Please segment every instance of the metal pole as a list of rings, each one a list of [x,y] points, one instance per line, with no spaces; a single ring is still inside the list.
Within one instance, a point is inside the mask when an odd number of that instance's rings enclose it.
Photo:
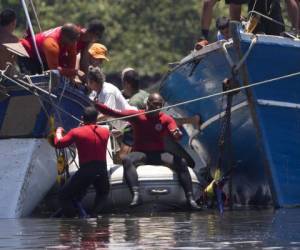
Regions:
[[[41,65],[42,70],[44,71],[44,68],[42,60],[36,43],[34,31],[32,25],[30,18],[30,17],[27,6],[25,0],[21,0],[25,14],[28,24],[31,36],[36,53],[39,61]]]

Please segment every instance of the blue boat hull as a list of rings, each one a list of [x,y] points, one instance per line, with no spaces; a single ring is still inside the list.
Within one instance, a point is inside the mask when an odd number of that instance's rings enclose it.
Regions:
[[[276,206],[300,205],[300,196],[297,190],[300,184],[299,161],[297,157],[299,149],[299,137],[300,127],[298,122],[300,116],[299,109],[275,107],[258,104],[258,100],[272,100],[290,103],[298,103],[300,92],[300,86],[297,82],[300,77],[295,77],[288,80],[274,82],[254,88],[243,90],[234,95],[231,113],[231,140],[225,151],[225,157],[222,165],[223,173],[232,169],[231,179],[232,189],[231,197],[234,203],[245,205],[266,205],[272,203]],[[183,59],[181,63],[166,76],[161,85],[161,92],[169,105],[223,92],[222,81],[232,76],[232,69],[222,47],[222,41],[205,48],[199,52],[195,52]],[[261,36],[255,44],[246,60],[246,66],[245,70],[240,69],[237,77],[241,86],[247,82],[252,83],[300,71],[300,66],[296,64],[300,58],[300,44],[286,39],[267,36]],[[223,113],[226,107],[226,97],[221,95],[180,106],[176,108],[181,114],[188,115],[201,114],[204,122],[202,132],[198,138],[200,145],[204,148],[198,152],[199,159],[205,159],[203,167],[208,167],[213,171],[217,166],[218,157],[220,150],[218,142]],[[245,54],[250,45],[251,36],[243,34],[238,36],[234,43],[240,43],[241,55]],[[229,46],[228,53],[233,62],[238,63],[239,59],[238,50],[233,46]],[[294,58],[293,65],[287,62]],[[282,45],[282,40],[288,43]],[[280,58],[276,59],[279,52]]]
[[[259,140],[260,145],[264,156],[264,163],[267,171],[275,205],[280,207],[300,205],[300,195],[299,191],[300,183],[300,161],[299,157],[300,149],[300,82],[300,67],[299,63],[300,57],[300,42],[276,37],[259,36],[257,44],[247,59],[246,63],[247,69],[246,75],[250,84],[268,79],[279,78],[286,75],[286,78],[275,80],[269,84],[266,84],[259,87],[248,89],[248,98],[251,103],[252,118],[256,121],[255,125]],[[249,37],[241,34],[238,38],[241,42],[241,48],[244,53],[249,46]]]

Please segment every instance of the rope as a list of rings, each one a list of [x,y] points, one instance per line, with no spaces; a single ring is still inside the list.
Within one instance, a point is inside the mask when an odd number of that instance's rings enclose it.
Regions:
[[[42,100],[46,102],[51,103],[52,99],[53,98],[57,98],[57,96],[42,89],[34,85],[31,85],[23,81],[19,80],[19,81],[23,83],[20,83],[8,76],[6,76],[0,69],[0,75],[14,83],[20,87],[28,91],[34,95],[41,98]],[[59,110],[63,113],[67,115],[73,119],[81,123],[82,121],[70,113],[66,111],[52,102],[52,106],[53,105]],[[34,91],[33,92],[32,88],[36,89],[42,92],[43,93],[48,94],[51,98],[46,98],[38,94]]]
[[[60,155],[63,156],[65,168],[65,171],[61,174],[65,174],[65,178],[67,179],[70,177],[69,172],[69,167],[73,162],[77,168],[78,169],[80,168],[79,167],[76,161],[76,150],[71,147],[73,146],[68,146],[68,147],[61,149],[59,149],[55,148],[57,158],[57,160]],[[59,111],[60,110],[59,105],[60,104],[66,88],[67,83],[66,79],[63,79],[64,86],[59,98],[58,99],[58,105],[56,105],[50,95],[52,88],[52,75],[50,72],[49,83],[49,94],[50,106],[51,104],[53,110],[56,114],[58,118],[58,122],[61,126],[63,124],[62,121],[61,115]],[[73,114],[72,117],[74,118]],[[66,111],[65,111],[65,112],[69,113]]]
[[[257,37],[255,36],[251,39],[251,43],[248,49],[234,69],[236,71],[241,67],[249,55],[252,49],[256,43],[257,41]]]
[[[50,114],[49,114],[40,97],[40,95],[36,94],[38,95],[36,95],[39,102],[42,108],[48,119],[50,118]],[[30,85],[34,85],[32,81],[28,75],[25,75],[25,77],[30,84]]]
[[[249,55],[252,49],[256,43],[258,38],[256,37],[258,36],[254,36],[251,40],[251,43],[248,49],[241,59],[240,60],[236,66],[230,56],[226,47],[228,45],[232,45],[233,43],[232,41],[223,43],[222,48],[226,58],[229,64],[233,70],[233,71],[237,72],[239,69],[243,64]]]
[[[298,72],[289,74],[282,76],[269,79],[250,84],[224,91],[205,96],[178,103],[171,105],[166,106],[161,108],[149,111],[146,111],[142,113],[131,115],[120,118],[111,119],[101,122],[97,123],[100,124],[105,124],[105,123],[114,121],[123,120],[134,117],[138,116],[141,114],[147,114],[165,110],[176,107],[200,101],[209,99],[214,97],[226,95],[226,94],[261,85],[272,82],[294,77],[300,75],[300,71]],[[0,70],[0,74],[9,80],[10,80],[19,86],[23,88],[37,96],[39,96],[39,95],[30,89],[30,86],[26,87],[19,83],[13,79],[5,75]],[[82,121],[68,112],[53,103],[54,106],[59,110],[72,118],[80,123],[82,123]],[[49,100],[44,98],[40,96],[43,100],[47,102],[49,102]],[[51,96],[50,101],[53,97],[57,97],[55,95],[51,94]]]
[[[60,97],[58,99],[58,104],[60,104],[63,96],[64,96],[64,93],[66,89],[67,84],[67,80],[63,78],[63,81],[64,85],[62,90],[61,93]]]
[[[82,120],[78,119],[78,118],[67,111],[60,107],[55,104],[53,104],[58,110],[67,115],[71,118],[79,122],[80,123],[82,123]],[[44,101],[49,102],[47,99],[44,99]]]
[[[52,107],[54,110],[54,111],[57,115],[60,123],[62,124],[62,120],[59,111],[58,113],[58,108],[56,107],[59,107],[55,105],[51,97],[50,98],[50,94],[52,90],[52,75],[50,72],[49,83],[48,81],[49,91],[49,97],[50,103]],[[62,95],[61,97],[60,95],[59,99],[59,103],[60,103]]]
[[[253,11],[254,11],[257,3],[257,0],[255,0],[252,10]]]
[[[228,45],[232,45],[233,43],[233,41],[230,41],[223,43],[222,46],[223,51],[228,62],[232,69],[234,67],[234,63],[229,54],[226,47]]]
[[[56,159],[57,158],[58,160],[58,157],[62,156],[64,160],[65,169],[66,170],[62,173],[58,175],[62,175],[65,174],[66,180],[69,176],[69,172],[68,168],[70,164],[74,162],[77,168],[79,168],[78,165],[75,160],[76,156],[76,152],[70,147],[65,148],[67,149],[59,149],[55,148]],[[62,124],[62,120],[59,112],[58,111],[58,106],[54,104],[54,103],[51,97],[51,93],[50,90],[52,86],[51,80],[52,80],[51,76],[50,74],[49,90],[49,97],[50,103],[57,114],[58,118],[59,118],[60,124]],[[36,94],[37,97],[42,108],[48,119],[49,120],[50,119],[50,115],[45,107],[41,97],[40,95]],[[31,78],[27,75],[25,75],[25,77],[30,84],[30,85],[34,85],[32,82]],[[69,153],[68,155],[67,151],[68,149]]]
[[[41,64],[42,71],[44,71],[44,66],[36,43],[34,31],[32,25],[30,18],[30,16],[26,5],[25,0],[20,1],[22,2],[23,7],[28,24],[31,36],[35,50],[36,53],[40,64]]]
[[[107,120],[104,122],[100,122],[97,124],[106,124],[104,123],[120,120],[122,120],[138,116],[142,114],[147,114],[156,112],[184,105],[191,103],[209,99],[215,97],[225,95],[229,93],[230,93],[253,87],[258,86],[275,81],[278,81],[284,79],[295,77],[300,75],[300,71],[298,72],[278,77],[273,78],[266,80],[261,81],[251,84],[250,84],[224,91],[201,97],[182,102],[167,106],[157,109],[149,111],[146,111],[142,113],[127,116],[121,117],[123,118],[118,118]]]
[[[292,26],[285,24],[274,19],[261,13],[254,10],[250,11],[249,10],[249,14],[255,14],[270,21],[275,23],[284,27],[288,27],[288,28],[292,29]]]

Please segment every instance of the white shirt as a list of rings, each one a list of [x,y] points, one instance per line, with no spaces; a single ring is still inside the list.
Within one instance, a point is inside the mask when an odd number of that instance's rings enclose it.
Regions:
[[[98,97],[96,91],[92,91],[92,92],[89,97],[91,100],[95,100],[96,96],[97,96],[98,101],[104,104],[110,108],[116,110],[120,111],[127,110],[137,110],[137,108],[130,105],[128,103],[124,97],[123,96],[121,92],[117,87],[110,83],[106,82],[104,82],[102,89],[98,94]],[[117,129],[122,130],[127,124],[128,123],[120,121],[116,121],[111,124]]]

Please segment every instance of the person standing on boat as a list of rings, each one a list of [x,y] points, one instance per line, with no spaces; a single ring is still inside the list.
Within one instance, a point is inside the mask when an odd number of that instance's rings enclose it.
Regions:
[[[263,17],[258,15],[259,20],[258,24],[254,30],[253,33],[264,33],[268,35],[281,35],[282,32],[284,32],[284,21],[282,16],[282,12],[280,2],[280,0],[250,0],[249,3],[249,11],[253,10],[261,14],[269,17],[270,18],[274,19],[274,21],[269,20]],[[281,25],[277,23],[276,22],[282,23],[281,24]]]
[[[203,3],[201,18],[202,37],[203,36],[207,41],[209,38],[209,31],[213,16],[213,9],[215,5],[219,0],[204,0]],[[225,0],[225,3],[229,5],[230,20],[240,21],[241,11],[241,5],[249,2],[249,0]]]
[[[295,33],[295,35],[299,35],[300,30],[300,1],[298,0],[285,0],[286,2],[287,9],[292,26]]]
[[[63,128],[57,128],[54,140],[54,146],[57,148],[64,148],[70,146],[71,144],[75,144],[78,151],[80,169],[72,176],[70,181],[65,184],[59,194],[59,200],[63,210],[63,214],[68,217],[74,217],[76,214],[73,203],[79,201],[83,198],[81,194],[86,193],[88,187],[91,185],[95,186],[96,194],[93,210],[96,214],[99,203],[107,198],[109,191],[109,183],[106,160],[106,153],[107,145],[110,133],[107,128],[96,125],[98,112],[94,107],[86,107],[83,116],[83,125],[77,128],[71,129],[67,134],[63,135],[64,131]]]
[[[277,22],[284,23],[281,12],[280,0],[225,0],[225,4],[229,4],[230,19],[236,21],[240,21],[241,17],[242,4],[248,4],[248,10],[251,11],[253,10],[270,17],[277,21]],[[212,20],[213,14],[213,6],[220,0],[205,0],[203,5],[201,22],[202,28],[202,33],[205,38],[208,39],[210,25]],[[280,35],[284,30],[283,26],[269,20],[265,18],[261,17],[258,25],[254,32],[255,33],[260,33],[262,32],[271,35]],[[286,0],[291,1],[293,0]]]
[[[132,207],[140,205],[142,203],[139,191],[139,183],[136,168],[141,165],[146,164],[160,165],[165,164],[172,167],[177,173],[179,181],[183,188],[189,205],[191,209],[197,210],[201,208],[196,203],[193,196],[191,176],[190,176],[186,162],[184,159],[178,156],[165,152],[164,140],[162,139],[168,134],[172,136],[175,141],[181,138],[182,134],[176,124],[175,120],[170,116],[162,112],[158,111],[145,114],[145,111],[153,111],[162,107],[164,103],[163,98],[157,93],[153,93],[147,98],[146,110],[132,110],[116,111],[99,102],[94,103],[97,109],[104,114],[114,117],[124,117],[124,119],[130,122],[133,128],[134,140],[133,147],[133,151],[126,156],[122,161],[124,168],[124,175],[130,190],[133,195],[133,199],[130,205]],[[127,118],[125,117],[130,115],[134,115],[134,117]]]
[[[282,12],[280,2],[280,0],[227,0],[233,10],[230,15],[232,20],[239,20],[241,15],[241,5],[248,2],[248,11],[255,11],[270,18],[274,19],[274,21],[269,20],[262,16],[258,16],[258,23],[256,27],[253,31],[253,33],[264,33],[268,35],[280,35],[284,30],[284,21],[282,16]],[[281,25],[275,22],[283,23]],[[252,14],[250,15],[254,16],[257,14]]]
[[[8,43],[18,43],[19,40],[13,33],[16,27],[16,22],[17,22],[16,18],[16,14],[14,10],[10,9],[4,9],[0,14],[0,35],[1,33],[0,40],[0,70],[4,70],[7,66],[7,62],[9,62],[13,64],[15,63],[15,59],[14,55],[5,48],[3,44]]]
[[[35,39],[37,46],[39,52],[42,58],[43,62],[43,66],[45,70],[51,70],[55,69],[59,70],[60,74],[67,77],[73,79],[78,72],[75,68],[76,62],[77,47],[77,42],[79,38],[80,34],[80,29],[76,25],[69,23],[65,24],[65,25],[48,30],[35,35]],[[31,58],[20,58],[20,66],[23,72],[33,74],[38,73],[42,73],[42,68],[38,60],[31,36],[28,36],[20,41],[25,48],[30,57]]]

